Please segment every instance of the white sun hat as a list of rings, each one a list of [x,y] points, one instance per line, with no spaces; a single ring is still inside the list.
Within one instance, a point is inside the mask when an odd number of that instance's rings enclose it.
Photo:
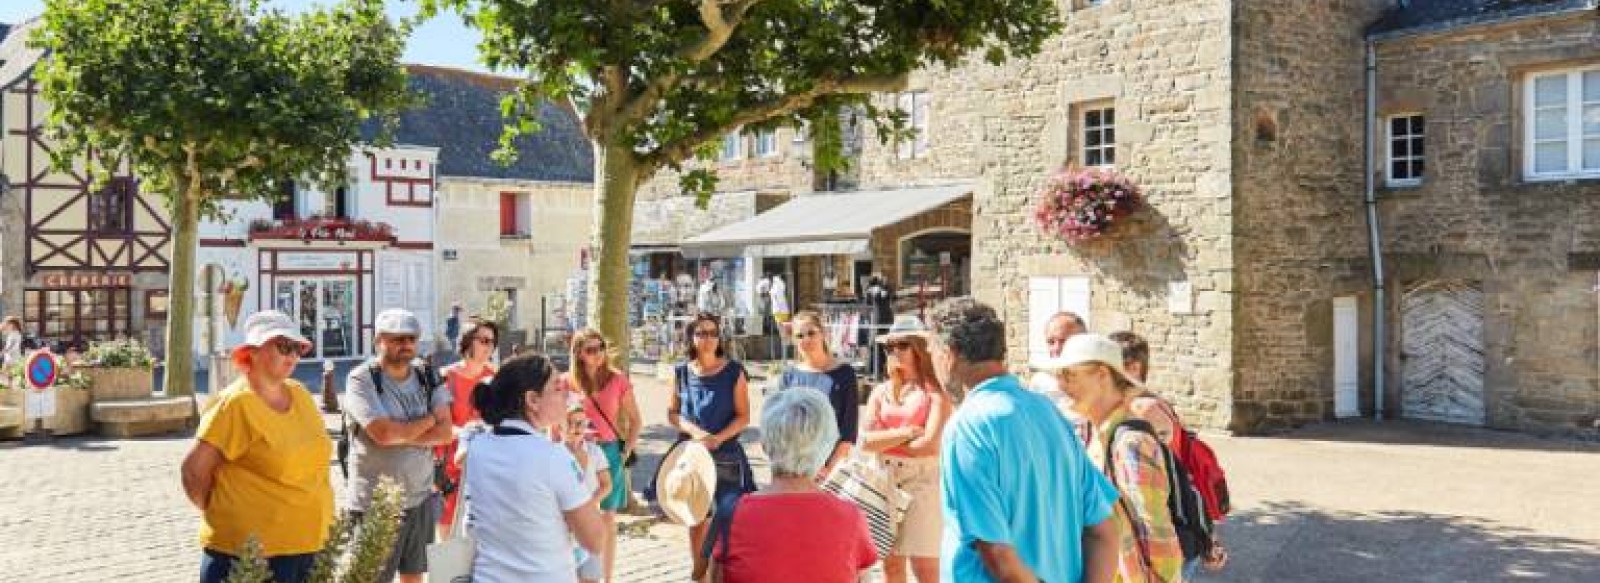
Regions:
[[[1061,369],[1082,364],[1097,363],[1106,365],[1126,381],[1136,386],[1143,386],[1137,380],[1132,378],[1125,369],[1121,345],[1105,336],[1095,334],[1085,333],[1074,335],[1066,341],[1059,356],[1055,357],[1044,356],[1035,358],[1030,361],[1030,368],[1039,371],[1054,373]]]
[[[300,345],[302,354],[312,349],[312,343],[303,336],[295,322],[285,313],[275,310],[267,310],[251,314],[245,321],[245,338],[240,347],[254,348],[263,346],[276,338],[284,338],[295,342]]]

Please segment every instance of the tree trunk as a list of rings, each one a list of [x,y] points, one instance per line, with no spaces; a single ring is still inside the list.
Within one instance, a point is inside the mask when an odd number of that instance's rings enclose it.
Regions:
[[[174,177],[173,184],[184,191],[176,194],[173,206],[172,225],[173,230],[169,292],[169,309],[166,332],[164,386],[169,396],[194,394],[194,329],[195,269],[199,215],[198,194],[191,190],[197,187],[188,180]]]
[[[587,319],[590,326],[598,329],[613,349],[612,363],[626,373],[631,353],[628,319],[629,268],[628,263],[635,197],[640,181],[640,167],[630,147],[596,144],[595,229],[592,250],[592,269],[587,288],[588,304]]]

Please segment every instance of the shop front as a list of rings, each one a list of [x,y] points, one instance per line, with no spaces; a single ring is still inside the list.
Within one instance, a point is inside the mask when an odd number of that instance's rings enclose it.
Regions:
[[[117,339],[135,339],[159,348],[165,315],[166,283],[163,278],[153,274],[68,272],[42,272],[31,278],[23,290],[20,318],[24,321],[25,333],[43,343],[64,350],[75,348],[83,350],[92,342]]]
[[[781,337],[781,327],[773,325],[772,305],[791,305],[791,312],[808,308],[822,313],[836,351],[842,358],[867,358],[872,337],[888,327],[892,319],[884,314],[917,312],[942,298],[965,294],[970,287],[971,225],[971,183],[888,190],[817,194],[798,197],[750,219],[685,240],[682,253],[692,261],[740,260],[761,269],[746,269],[748,286],[733,290],[736,304],[749,307],[752,318],[769,324],[750,328]],[[865,294],[875,280],[890,293],[891,310],[879,310]]]

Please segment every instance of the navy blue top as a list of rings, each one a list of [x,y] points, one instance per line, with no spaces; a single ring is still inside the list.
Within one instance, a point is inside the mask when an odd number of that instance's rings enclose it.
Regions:
[[[721,370],[711,376],[701,376],[690,371],[689,363],[681,363],[676,367],[677,391],[680,402],[679,414],[706,431],[718,434],[732,423],[736,415],[736,390],[739,379],[745,376],[745,369],[739,361],[729,360]],[[719,450],[739,449],[738,435],[722,444]]]
[[[833,408],[840,436],[839,441],[853,443],[857,440],[860,401],[858,379],[854,368],[847,364],[841,364],[826,373],[803,371],[791,366],[785,369],[780,378],[780,390],[799,388],[807,388],[821,391],[828,399]]]

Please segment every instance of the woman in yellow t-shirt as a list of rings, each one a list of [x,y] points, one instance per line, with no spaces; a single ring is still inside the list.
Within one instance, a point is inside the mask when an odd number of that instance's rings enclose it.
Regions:
[[[311,346],[288,316],[275,310],[252,314],[245,323],[245,342],[233,350],[232,360],[243,376],[208,402],[193,447],[182,464],[182,483],[188,497],[202,513],[200,538],[204,551],[201,569],[201,583],[223,582],[249,538],[257,540],[277,583],[303,583],[312,569],[315,554],[324,546],[333,517],[333,498],[328,467],[332,449],[319,410],[307,389],[289,377],[302,356]]]

